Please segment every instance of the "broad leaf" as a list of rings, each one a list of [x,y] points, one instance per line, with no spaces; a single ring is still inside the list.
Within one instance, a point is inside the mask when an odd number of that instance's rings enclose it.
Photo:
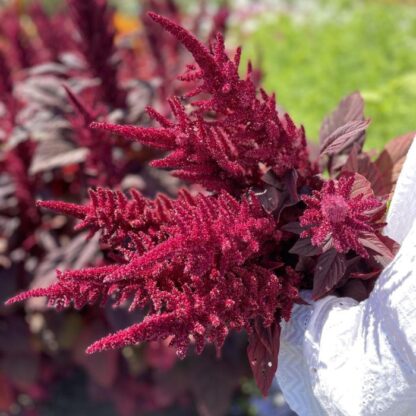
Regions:
[[[323,251],[320,247],[313,246],[310,238],[300,238],[289,251],[289,253],[294,254],[296,254],[300,256],[306,256],[308,257],[318,255]]]
[[[263,176],[262,180],[267,184],[264,189],[259,192],[255,192],[266,212],[273,213],[278,220],[282,211],[287,207],[292,206],[299,202],[300,199],[297,190],[298,172],[294,169],[293,169],[285,174],[282,179],[276,177],[273,172],[269,171]]]
[[[252,334],[249,335],[249,344],[247,348],[247,352],[248,358],[256,383],[260,390],[263,396],[266,396],[271,385],[277,369],[279,348],[280,344],[280,338],[281,328],[279,323],[275,322],[268,328],[264,328],[262,323],[258,320],[256,320]]]
[[[370,250],[370,253],[376,262],[383,267],[386,267],[393,259],[395,255],[398,250],[399,246],[396,242],[388,237],[379,234],[371,233],[361,233],[359,241],[363,246]]]
[[[322,147],[329,136],[340,127],[351,121],[360,121],[364,120],[364,100],[359,92],[354,92],[342,100],[334,111],[324,119],[320,131],[320,143]]]
[[[350,121],[345,124],[334,131],[330,136],[326,138],[321,146],[321,156],[326,154],[331,155],[335,154],[340,153],[347,148],[352,145],[356,142],[362,137],[370,122],[370,120],[366,120],[362,121]]]
[[[290,222],[281,227],[281,230],[289,232],[296,234],[301,234],[305,229],[305,228],[301,226],[299,222]]]
[[[351,172],[353,173],[358,172],[359,166],[358,157],[360,152],[360,148],[358,144],[354,143],[353,145],[350,153],[345,164],[342,169],[342,172]]]
[[[260,192],[256,192],[256,195],[260,201],[264,209],[268,213],[273,213],[278,207],[282,198],[283,198],[282,191],[280,191],[276,188],[272,186],[267,186]]]
[[[360,153],[359,145],[354,144],[352,149],[345,164],[342,168],[342,172],[348,172],[357,173],[365,177],[370,183],[375,195],[385,195],[388,191],[388,187],[386,183],[380,170],[375,163],[371,161],[371,159],[368,154]]]
[[[387,257],[393,260],[394,254],[391,250],[380,238],[377,234],[373,233],[361,232],[359,239],[360,243],[365,247],[368,248],[384,257]]]
[[[374,193],[372,189],[371,183],[363,176],[355,172],[354,177],[354,182],[350,196],[352,198],[353,198],[361,194],[365,197],[375,196],[374,195]]]
[[[416,134],[416,132],[410,132],[391,141],[387,144],[375,163],[379,170],[382,174],[387,187],[387,193],[391,193],[393,192],[402,168],[408,151]]]
[[[344,276],[346,269],[346,264],[345,255],[339,253],[334,249],[327,251],[320,256],[316,265],[314,277],[312,296],[315,300],[324,296],[338,284]]]

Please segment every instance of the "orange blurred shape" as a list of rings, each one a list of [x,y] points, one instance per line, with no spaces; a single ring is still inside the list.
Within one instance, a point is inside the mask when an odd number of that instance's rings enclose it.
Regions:
[[[116,29],[118,35],[127,35],[133,33],[137,31],[141,28],[141,24],[138,18],[131,17],[126,15],[120,12],[115,12],[113,19],[114,25]]]

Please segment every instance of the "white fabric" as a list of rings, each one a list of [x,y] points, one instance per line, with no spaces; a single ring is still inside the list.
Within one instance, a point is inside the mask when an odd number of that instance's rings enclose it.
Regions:
[[[383,271],[369,299],[360,303],[348,298],[327,297],[317,302],[310,302],[310,306],[296,305],[290,322],[283,326],[277,378],[289,406],[300,416],[363,416],[382,415],[407,416],[416,415],[416,140],[414,140],[404,164],[388,214],[389,225],[385,233],[403,245],[392,263]]]
[[[401,244],[409,231],[412,222],[416,217],[416,140],[414,140],[412,145],[409,150],[399,178],[389,210],[387,217],[387,224],[384,230],[385,234],[389,236]]]

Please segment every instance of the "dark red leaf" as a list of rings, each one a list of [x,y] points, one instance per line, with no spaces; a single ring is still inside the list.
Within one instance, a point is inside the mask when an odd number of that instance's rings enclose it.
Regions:
[[[378,277],[378,276],[381,272],[381,270],[377,270],[375,271],[364,273],[352,273],[350,274],[350,278],[363,280],[367,280]]]
[[[359,158],[357,172],[365,177],[371,184],[374,194],[379,195],[384,195],[388,192],[387,187],[382,174],[374,162],[371,161],[370,157],[366,154],[361,154]]]
[[[362,137],[370,122],[370,120],[365,120],[363,121],[350,121],[345,124],[337,129],[328,137],[324,140],[321,149],[321,156],[328,154],[331,155],[342,152],[344,150],[349,146],[358,141]]]
[[[299,222],[291,222],[281,227],[282,232],[283,231],[290,232],[296,234],[302,234],[300,233],[306,229],[300,225]]]
[[[334,249],[327,251],[320,256],[316,265],[314,279],[312,297],[316,300],[324,296],[340,282],[346,270],[346,264],[345,255],[339,253]]]
[[[350,121],[360,121],[364,120],[364,100],[359,92],[354,92],[342,100],[334,111],[323,120],[320,132],[320,142],[322,147],[326,139],[337,129]]]
[[[280,179],[276,178],[274,174],[271,172],[266,173],[262,178],[264,182],[269,184],[261,192],[255,193],[261,202],[266,212],[273,213],[278,219],[282,211],[287,207],[295,205],[299,200],[299,196],[297,190],[298,172],[294,169],[293,169],[287,173]]]
[[[351,151],[345,164],[342,169],[343,172],[351,172],[353,173],[358,172],[358,156],[361,150],[359,145],[355,143],[354,143],[352,147]]]
[[[275,211],[278,207],[283,196],[281,191],[280,191],[274,187],[270,186],[266,186],[261,192],[256,192],[256,195],[260,201],[264,209],[267,213],[271,213]]]
[[[247,352],[248,358],[256,383],[260,390],[263,396],[267,396],[267,394],[271,385],[277,369],[279,348],[280,344],[280,336],[281,328],[279,323],[275,322],[268,328],[264,328],[261,322],[257,320],[254,327],[253,333],[249,335],[249,344],[247,348]]]
[[[380,237],[380,236],[374,233],[361,233],[359,239],[360,243],[366,247],[386,258],[390,259],[390,260],[394,258],[394,254],[391,250]]]
[[[289,196],[289,204],[291,205],[296,204],[299,200],[298,190],[297,187],[298,175],[297,170],[293,169],[287,173],[283,178],[283,182],[286,190]]]
[[[384,244],[393,254],[395,256],[399,250],[401,245],[389,237],[385,235],[379,234],[378,236],[379,238]]]
[[[372,257],[378,264],[384,268],[392,261],[400,246],[393,240],[386,236],[379,234],[362,233],[359,239],[362,245],[369,249],[370,253]]]
[[[365,177],[357,173],[355,173],[354,178],[355,178],[354,182],[350,196],[350,198],[353,198],[361,194],[365,197],[375,196],[374,195],[374,193],[372,189],[371,184]]]
[[[296,254],[300,256],[308,256],[306,257],[318,255],[322,253],[322,249],[319,247],[313,246],[310,238],[300,238],[295,244],[289,251],[289,253],[294,254]]]
[[[273,172],[272,170],[268,170],[262,177],[262,181],[269,185],[279,189],[281,189],[281,183],[280,181]]]
[[[360,302],[368,298],[369,293],[364,283],[359,280],[356,279],[352,280],[348,280],[344,286],[340,289],[339,293],[341,297],[349,297],[354,299],[359,302]]]
[[[349,172],[358,173],[365,177],[371,184],[374,194],[379,195],[385,195],[388,191],[388,185],[385,180],[380,170],[377,166],[371,159],[369,155],[364,153],[360,153],[360,149],[358,145],[354,144],[352,149],[345,164],[342,169],[343,172]]]
[[[334,139],[334,135],[337,129],[341,129],[350,122],[364,122],[364,102],[359,92],[355,92],[341,101],[335,111],[326,118],[322,125],[320,133],[320,146],[322,150]],[[320,165],[323,172],[327,167],[332,175],[339,172],[346,163],[351,146],[355,144],[360,154],[364,143],[365,135],[363,132],[358,132],[355,136],[351,137],[344,146],[328,158],[320,158]]]
[[[408,151],[416,134],[416,132],[410,132],[391,141],[387,144],[375,163],[375,164],[383,175],[384,180],[386,184],[388,194],[393,192]]]

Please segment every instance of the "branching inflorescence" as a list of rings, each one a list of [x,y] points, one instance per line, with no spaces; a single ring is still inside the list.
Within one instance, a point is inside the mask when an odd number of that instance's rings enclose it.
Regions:
[[[101,230],[101,242],[111,248],[122,264],[58,273],[58,283],[47,289],[36,289],[17,296],[13,301],[35,296],[48,296],[51,304],[61,309],[73,303],[78,308],[98,302],[105,303],[109,298],[118,305],[130,300],[130,309],[147,308],[148,314],[144,321],[101,340],[91,346],[89,352],[120,347],[145,341],[159,340],[170,337],[180,356],[184,356],[193,337],[198,352],[202,351],[206,342],[210,342],[220,349],[229,331],[245,329],[251,332],[251,322],[258,317],[266,327],[274,322],[277,309],[288,319],[292,302],[298,298],[299,276],[291,270],[271,261],[271,250],[279,243],[280,235],[271,216],[266,214],[254,194],[237,201],[225,191],[216,196],[192,196],[184,190],[176,201],[159,195],[153,202],[132,189],[129,200],[123,193],[99,189],[90,193],[90,204],[83,206],[60,202],[39,202],[40,206],[80,218],[79,229],[89,229],[92,233]]]
[[[160,123],[163,127],[150,129],[132,126],[120,126],[98,123],[93,123],[93,127],[104,129],[130,137],[146,145],[170,152],[165,158],[151,163],[154,167],[175,169],[173,174],[187,181],[204,185],[208,190],[217,191],[224,189],[235,195],[253,186],[260,185],[265,165],[279,176],[294,168],[302,171],[308,169],[308,163],[304,130],[295,126],[290,116],[277,114],[275,96],[268,96],[262,89],[259,96],[251,76],[251,66],[245,79],[240,79],[238,71],[241,52],[239,48],[232,60],[225,53],[223,37],[218,35],[211,51],[184,29],[167,19],[149,12],[150,17],[161,25],[181,42],[192,54],[198,66],[189,64],[187,71],[180,80],[196,82],[197,86],[187,95],[188,98],[203,94],[206,98],[192,101],[193,111],[187,112],[184,105],[178,97],[169,100],[176,122],[168,120],[154,110],[149,110],[150,116]]]

